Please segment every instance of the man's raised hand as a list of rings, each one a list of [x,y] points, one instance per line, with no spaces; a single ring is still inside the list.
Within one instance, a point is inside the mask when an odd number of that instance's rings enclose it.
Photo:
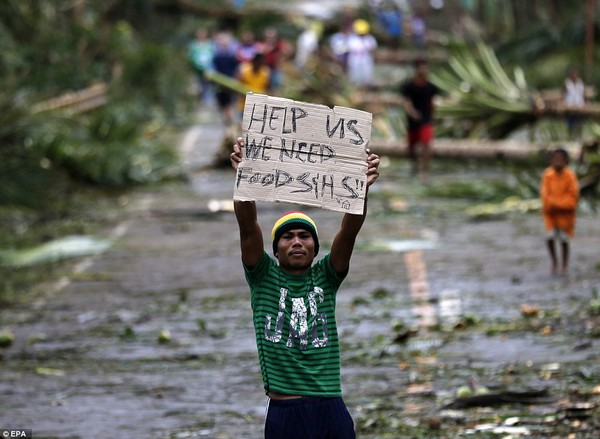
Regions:
[[[241,162],[242,158],[242,154],[241,150],[244,145],[244,141],[243,141],[242,137],[238,137],[236,143],[232,146],[233,151],[230,155],[230,159],[232,167],[236,170],[237,170],[240,162]]]
[[[371,153],[368,148],[366,151],[368,155],[367,160],[368,167],[367,170],[367,187],[371,186],[376,180],[379,176],[378,168],[380,164],[380,159],[378,155]]]

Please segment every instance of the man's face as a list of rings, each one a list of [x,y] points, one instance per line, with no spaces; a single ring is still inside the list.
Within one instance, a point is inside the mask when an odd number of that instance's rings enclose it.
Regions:
[[[428,75],[428,65],[425,63],[419,63],[416,67],[416,75],[422,78],[426,78]]]
[[[311,233],[303,229],[294,229],[284,232],[277,244],[277,251],[275,255],[278,260],[281,267],[289,271],[301,271],[308,270],[311,266],[315,256],[315,243]]]

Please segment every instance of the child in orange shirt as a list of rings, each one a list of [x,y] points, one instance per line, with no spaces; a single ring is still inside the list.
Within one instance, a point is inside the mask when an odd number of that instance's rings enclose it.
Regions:
[[[556,149],[551,156],[551,166],[544,171],[541,183],[541,190],[542,210],[545,227],[548,233],[547,243],[552,265],[552,274],[558,273],[558,261],[555,246],[555,240],[561,242],[562,254],[562,262],[561,273],[566,274],[568,270],[569,248],[569,239],[573,237],[575,224],[575,213],[579,196],[579,187],[577,177],[569,165],[569,153],[563,149]]]

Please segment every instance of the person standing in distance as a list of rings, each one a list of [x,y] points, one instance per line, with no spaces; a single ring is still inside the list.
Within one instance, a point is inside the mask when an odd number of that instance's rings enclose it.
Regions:
[[[347,46],[348,53],[347,58],[348,80],[355,86],[364,88],[373,85],[374,69],[374,56],[373,54],[377,47],[377,40],[370,32],[370,23],[363,19],[358,19],[353,22],[353,33],[348,37]]]
[[[213,66],[215,71],[230,78],[235,78],[238,72],[239,62],[236,56],[237,44],[232,35],[228,30],[223,30],[215,35],[215,43],[216,47],[213,59]],[[228,127],[232,126],[235,122],[234,103],[237,98],[236,93],[221,85],[217,87],[216,96],[217,103],[223,119],[224,124]]]
[[[241,256],[246,279],[250,287],[250,296],[257,347],[264,388],[268,401],[264,439],[355,439],[353,420],[342,398],[340,363],[340,349],[335,311],[337,290],[348,273],[355,240],[365,220],[367,208],[366,199],[363,214],[345,214],[331,247],[330,253],[315,263],[320,247],[316,224],[307,214],[295,211],[286,213],[271,228],[273,259],[264,249],[262,230],[258,222],[256,203],[252,201],[234,201],[234,208],[240,234]],[[367,190],[378,178],[379,157],[367,151]],[[230,157],[232,166],[236,171],[242,158],[243,138],[238,138]]]
[[[401,93],[404,98],[404,105],[407,116],[408,128],[408,155],[412,163],[414,173],[421,172],[421,182],[428,183],[429,167],[432,151],[432,143],[434,136],[434,127],[433,123],[434,107],[433,98],[442,91],[428,79],[428,65],[426,60],[421,57],[414,61],[415,72],[414,77],[402,86]]]
[[[551,270],[552,274],[560,273],[564,275],[568,274],[569,251],[569,241],[574,235],[576,212],[579,196],[579,184],[575,173],[569,166],[569,154],[565,149],[559,148],[552,152],[550,165],[543,173],[540,190],[544,223],[547,234],[547,246],[551,261]],[[557,253],[555,247],[555,240],[561,243],[562,264],[559,272]]]
[[[571,109],[582,108],[585,104],[585,85],[579,74],[579,69],[576,67],[569,67],[568,76],[565,80],[564,87],[564,103],[567,109]],[[580,117],[574,116],[569,116],[567,119],[567,125],[570,139],[575,140],[580,140],[582,133],[582,121]]]
[[[215,50],[215,44],[209,36],[209,32],[205,29],[199,29],[196,33],[196,38],[188,45],[188,59],[197,76],[198,82],[200,102],[204,104],[212,98],[211,85],[205,73],[213,69],[213,61]]]

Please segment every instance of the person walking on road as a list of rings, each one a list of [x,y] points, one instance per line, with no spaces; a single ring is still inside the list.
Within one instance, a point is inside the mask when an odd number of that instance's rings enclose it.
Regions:
[[[440,89],[428,80],[428,65],[426,59],[420,58],[415,61],[415,76],[402,86],[401,93],[405,99],[404,104],[407,116],[408,130],[408,155],[413,163],[413,171],[416,175],[420,168],[422,182],[427,184],[431,155],[432,143],[434,136],[434,127],[433,123],[434,105],[433,98],[440,93]]]
[[[315,258],[321,249],[316,223],[306,214],[298,211],[288,212],[276,221],[271,231],[273,258],[264,250],[263,235],[257,216],[257,207],[255,201],[234,201],[234,208],[240,235],[242,264],[250,290],[250,297],[259,359],[264,387],[268,400],[265,428],[265,439],[355,439],[353,420],[342,398],[340,367],[340,348],[335,311],[337,290],[348,273],[355,240],[366,218],[366,198],[363,215],[345,214],[328,254],[315,263]],[[367,189],[378,179],[379,157],[367,151]],[[232,166],[236,171],[242,158],[243,139],[239,137],[230,156]]]
[[[213,60],[213,64],[215,71],[230,78],[235,78],[238,72],[239,62],[236,56],[237,44],[232,35],[229,31],[221,31],[215,37],[216,48]],[[235,121],[234,108],[236,97],[236,93],[221,85],[217,89],[216,96],[217,102],[224,122],[227,127],[233,125]]]
[[[213,66],[213,60],[215,52],[215,45],[206,29],[199,29],[196,33],[196,38],[188,45],[188,59],[192,66],[197,76],[199,91],[199,96],[201,103],[207,103],[211,97],[211,89],[210,82],[206,76],[206,72],[212,70]]]
[[[273,27],[268,27],[264,32],[264,38],[258,45],[258,50],[264,54],[266,63],[271,72],[271,81],[270,88],[274,94],[279,92],[283,83],[283,76],[282,65],[285,59],[291,55],[293,48],[287,41],[280,37],[278,31]]]
[[[542,209],[545,228],[547,232],[547,245],[551,260],[551,273],[558,274],[558,260],[555,245],[555,241],[561,242],[562,262],[560,273],[564,275],[568,273],[569,251],[569,240],[574,236],[575,220],[575,214],[579,196],[579,185],[576,175],[569,166],[569,153],[565,150],[560,148],[553,151],[551,158],[551,164],[543,173],[541,184],[541,191]]]

